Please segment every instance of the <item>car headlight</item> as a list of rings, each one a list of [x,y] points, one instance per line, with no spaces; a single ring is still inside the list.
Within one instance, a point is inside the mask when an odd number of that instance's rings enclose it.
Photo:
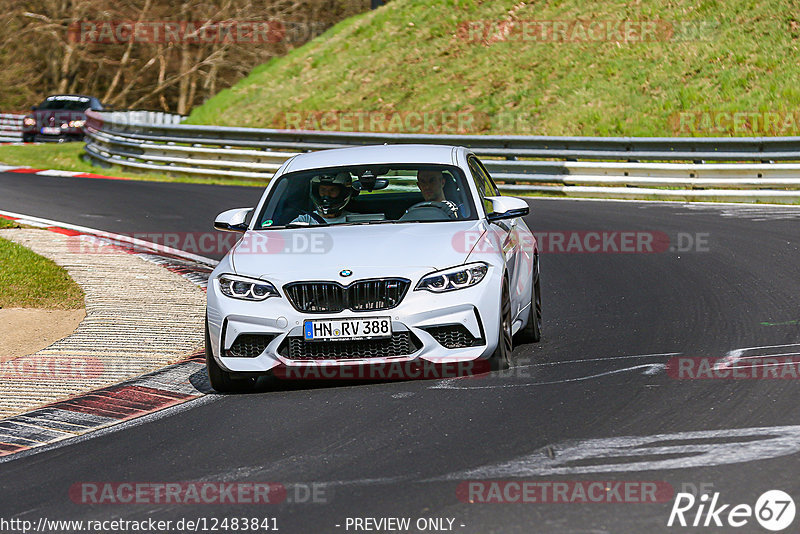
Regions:
[[[36,119],[32,117],[25,117],[23,120],[23,125],[26,126],[32,126],[36,124]]]
[[[85,120],[73,120],[68,122],[69,127],[76,128],[80,128],[84,126],[85,124]]]
[[[267,281],[228,274],[223,274],[218,277],[221,292],[228,297],[237,299],[253,301],[262,301],[270,297],[275,297],[280,295],[273,285]]]
[[[425,290],[437,293],[445,292],[474,286],[483,280],[488,270],[488,265],[482,262],[478,262],[428,274],[417,284],[415,290]]]

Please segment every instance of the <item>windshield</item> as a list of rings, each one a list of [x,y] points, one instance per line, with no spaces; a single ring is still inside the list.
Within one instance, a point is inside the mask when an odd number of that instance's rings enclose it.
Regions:
[[[444,165],[419,165],[399,164],[326,168],[290,173],[278,178],[256,223],[255,229],[268,229],[322,225],[403,223],[410,222],[441,222],[476,219],[476,212],[464,175],[458,167]]]
[[[80,111],[84,111],[89,108],[91,103],[89,98],[83,97],[52,97],[44,100],[38,107],[39,110],[59,110]]]

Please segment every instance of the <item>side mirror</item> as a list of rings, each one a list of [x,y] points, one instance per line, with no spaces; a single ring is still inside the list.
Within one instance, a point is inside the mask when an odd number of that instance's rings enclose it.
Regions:
[[[246,232],[248,228],[248,220],[255,208],[238,208],[225,211],[217,216],[214,222],[214,228],[221,231],[242,232]]]
[[[487,221],[492,222],[520,217],[530,214],[530,209],[526,201],[519,198],[511,197],[494,196],[485,198],[492,202],[494,212],[487,215]]]

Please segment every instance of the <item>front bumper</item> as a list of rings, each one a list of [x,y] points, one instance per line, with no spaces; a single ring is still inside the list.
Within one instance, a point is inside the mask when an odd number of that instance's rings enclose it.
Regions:
[[[77,142],[85,140],[83,132],[72,132],[64,131],[59,134],[47,134],[37,133],[33,134],[34,142]]]
[[[498,341],[501,279],[502,275],[497,268],[490,267],[485,279],[473,287],[440,294],[413,290],[418,280],[413,280],[410,288],[398,306],[388,310],[365,312],[344,311],[337,313],[301,313],[291,305],[282,288],[277,288],[281,295],[257,303],[229,298],[220,292],[218,280],[213,276],[208,285],[208,321],[212,355],[221,367],[229,372],[266,373],[282,366],[290,369],[326,366],[339,367],[382,365],[409,362],[448,364],[488,358],[494,351]],[[391,317],[392,330],[396,337],[391,343],[354,343],[345,348],[346,341],[316,342],[303,341],[303,324],[306,319],[331,319],[377,317]],[[247,357],[232,356],[241,346],[241,341],[253,336],[273,336],[262,351],[259,347]],[[336,357],[320,356],[319,343],[337,344]]]
[[[57,132],[47,133],[43,133],[41,128],[37,127],[23,126],[22,131],[23,138],[31,139],[36,142],[54,142],[77,141],[83,141],[85,136],[83,128],[76,128],[72,127],[64,128],[56,127]]]

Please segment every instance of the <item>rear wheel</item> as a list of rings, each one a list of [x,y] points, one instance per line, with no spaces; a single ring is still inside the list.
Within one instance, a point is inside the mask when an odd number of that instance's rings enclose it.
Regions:
[[[519,340],[527,343],[540,341],[541,337],[542,319],[542,311],[538,257],[536,257],[534,265],[530,310],[527,324],[518,332]]]
[[[508,280],[504,277],[502,291],[500,317],[500,322],[498,336],[498,344],[491,358],[491,366],[492,370],[501,370],[509,368],[511,363],[511,356],[513,349],[512,322],[510,292]]]
[[[253,377],[236,377],[231,373],[222,369],[216,361],[213,356],[207,318],[206,317],[205,330],[205,356],[209,380],[213,389],[221,393],[245,393],[253,390],[256,384],[257,379]]]

